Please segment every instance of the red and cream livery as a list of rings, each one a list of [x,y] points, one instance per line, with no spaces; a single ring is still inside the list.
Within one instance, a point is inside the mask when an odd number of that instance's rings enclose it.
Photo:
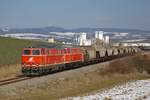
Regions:
[[[35,48],[31,47],[29,48],[25,48],[23,49],[22,58],[22,72],[27,75],[35,75],[42,74],[57,70],[60,70],[64,68],[68,65],[69,66],[73,64],[80,63],[84,60],[83,53],[81,48],[65,48],[61,49],[49,48]]]

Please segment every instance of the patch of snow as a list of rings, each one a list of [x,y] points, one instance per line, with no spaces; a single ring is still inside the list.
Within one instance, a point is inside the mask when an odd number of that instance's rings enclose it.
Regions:
[[[102,100],[106,99],[119,100],[134,100],[140,98],[147,100],[150,100],[150,79],[146,79],[148,80],[140,80],[132,82],[129,82],[123,85],[117,86],[116,86],[113,88],[109,89],[99,92],[89,95],[81,97],[80,96],[76,97],[70,97],[65,99],[74,100]]]
[[[63,36],[72,36],[76,34],[77,33],[69,32],[50,32],[50,34],[53,34]]]
[[[73,33],[66,33],[64,34],[65,33],[60,34],[62,33],[58,34],[60,33],[52,34],[43,34],[29,33],[14,33],[10,34],[4,34],[0,35],[0,36],[5,37],[9,37],[23,39],[43,39],[47,38],[52,37],[56,39],[71,39],[73,38],[68,36],[71,36],[68,34],[72,34],[70,35],[73,36]]]
[[[26,36],[33,37],[39,36],[42,37],[49,37],[49,35],[38,34],[32,33],[17,33],[13,34],[5,34],[1,36],[8,37],[28,37]]]
[[[114,33],[113,32],[114,36],[119,37],[124,37],[128,35],[130,33],[116,33],[118,32]]]
[[[125,40],[121,42],[137,42],[146,40],[148,39],[133,39],[131,40]]]

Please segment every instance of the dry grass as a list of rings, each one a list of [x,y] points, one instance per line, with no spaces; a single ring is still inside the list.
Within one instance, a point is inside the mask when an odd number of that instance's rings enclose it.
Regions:
[[[70,96],[85,95],[85,93],[91,93],[97,90],[102,89],[108,88],[113,86],[121,84],[131,80],[137,80],[142,79],[149,78],[149,76],[141,74],[136,73],[132,74],[126,74],[124,75],[120,74],[116,74],[110,77],[107,76],[101,77],[100,74],[96,73],[92,73],[85,76],[86,75],[83,75],[79,77],[73,78],[69,78],[62,80],[57,80],[49,81],[49,83],[45,84],[41,85],[43,86],[39,86],[36,88],[28,87],[24,88],[24,93],[19,94],[19,96],[11,96],[7,97],[8,99],[9,100],[53,100],[63,98]]]
[[[132,60],[132,61],[133,66],[138,70],[136,71],[141,72],[145,71],[150,74],[150,55],[144,55],[142,56],[138,55],[140,56],[135,56]]]
[[[109,75],[109,76],[113,74],[127,74],[135,72],[141,72],[139,73],[146,72],[150,74],[150,55],[136,55],[138,56],[128,57],[126,59],[122,59],[115,61],[114,61],[108,64],[110,65],[106,66],[105,70],[100,70],[100,74],[103,75]]]
[[[135,71],[135,68],[130,64],[132,63],[129,63],[128,59],[123,59],[125,60],[118,60],[110,63],[109,66],[106,66],[105,70],[101,70],[100,73],[102,75],[109,75],[110,77],[110,75],[118,73],[119,74],[126,74],[131,73]]]
[[[16,65],[13,65],[0,67],[0,80],[8,78],[13,77],[17,75],[21,74],[21,70],[20,72],[21,68],[19,64]]]

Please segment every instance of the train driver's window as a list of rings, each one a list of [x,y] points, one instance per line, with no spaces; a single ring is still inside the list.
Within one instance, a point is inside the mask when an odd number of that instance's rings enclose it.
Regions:
[[[32,55],[40,55],[40,50],[33,50],[32,53]]]
[[[25,55],[30,55],[31,54],[31,50],[24,50],[23,53]]]

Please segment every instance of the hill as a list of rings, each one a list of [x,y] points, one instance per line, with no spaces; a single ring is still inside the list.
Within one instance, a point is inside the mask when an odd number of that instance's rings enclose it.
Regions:
[[[0,37],[0,67],[2,66],[14,64],[20,64],[21,62],[21,56],[22,48],[25,47],[37,45],[51,45],[53,44],[49,44],[44,42],[35,41],[27,40],[16,39],[8,38]]]
[[[51,27],[47,27],[31,28],[6,28],[0,29],[0,36],[5,37],[12,37],[22,39],[33,39],[44,40],[50,38],[48,37],[52,37],[56,40],[62,42],[75,42],[80,32],[86,32],[87,34],[87,38],[90,39],[95,37],[95,31],[104,31],[104,34],[108,36],[110,36],[112,41],[120,42],[124,41],[127,42],[131,41],[135,41],[135,39],[141,42],[145,42],[149,41],[150,35],[150,31],[143,30],[137,29],[130,29],[112,28],[91,28],[89,27],[81,28],[67,29],[59,27],[49,26]]]
[[[67,29],[59,27],[51,26],[47,27],[33,28],[22,28],[18,29],[20,28],[15,28],[9,29],[6,31],[2,31],[1,29],[0,33],[10,34],[13,33],[35,33],[42,34],[46,34],[50,32],[93,32],[98,31],[113,32],[121,32],[136,33],[150,33],[150,31],[148,31],[137,29],[129,29],[113,28],[93,28],[87,27],[83,28]]]

